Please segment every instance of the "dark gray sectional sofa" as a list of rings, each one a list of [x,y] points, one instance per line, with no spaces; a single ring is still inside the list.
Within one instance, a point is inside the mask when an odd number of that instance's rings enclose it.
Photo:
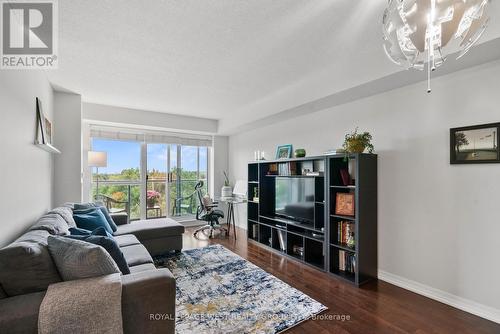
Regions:
[[[182,249],[183,226],[170,219],[158,219],[160,220],[134,222],[124,225],[120,225],[115,233],[115,239],[120,247],[130,268],[131,274],[122,275],[122,305],[123,327],[125,333],[175,333],[175,280],[168,269],[155,269],[152,257],[170,251],[178,251]],[[0,333],[37,333],[39,307],[50,284],[60,282],[61,278],[47,248],[47,239],[49,235],[69,235],[68,229],[74,224],[71,208],[56,208],[41,218],[19,238],[9,245],[0,250]],[[155,315],[162,315],[159,320]]]

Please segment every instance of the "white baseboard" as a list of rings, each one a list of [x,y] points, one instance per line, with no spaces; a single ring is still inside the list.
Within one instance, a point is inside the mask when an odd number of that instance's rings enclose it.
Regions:
[[[378,272],[378,279],[405,289],[443,303],[464,311],[478,316],[497,323],[500,323],[500,310],[472,301],[420,283],[403,277],[380,270]]]

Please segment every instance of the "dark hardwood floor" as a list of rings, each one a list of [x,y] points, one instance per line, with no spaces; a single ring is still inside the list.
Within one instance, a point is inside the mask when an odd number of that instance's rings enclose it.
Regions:
[[[500,333],[500,325],[411,292],[382,281],[372,282],[358,288],[313,268],[264,249],[250,242],[247,242],[245,230],[237,228],[237,238],[236,242],[231,234],[230,239],[216,238],[209,240],[198,240],[192,236],[194,228],[188,228],[184,236],[184,248],[193,248],[206,246],[210,244],[220,244],[268,272],[327,306],[329,310],[321,314],[337,320],[309,320],[291,329],[286,333],[312,333],[316,334],[331,333],[468,333]],[[350,320],[339,320],[340,316],[349,316]],[[322,289],[315,288],[322,285]]]

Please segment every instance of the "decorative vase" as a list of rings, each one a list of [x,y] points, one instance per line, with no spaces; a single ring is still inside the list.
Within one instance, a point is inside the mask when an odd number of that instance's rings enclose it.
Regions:
[[[362,142],[358,140],[348,140],[347,143],[347,151],[351,153],[362,153],[365,151],[366,147],[366,145]]]
[[[295,152],[295,157],[300,158],[301,158],[306,156],[306,152],[305,149],[296,149]]]
[[[221,190],[221,197],[232,197],[232,190],[231,186],[223,186]]]
[[[152,208],[155,207],[156,203],[156,199],[154,198],[150,198],[152,199],[147,199],[147,206],[148,208]]]

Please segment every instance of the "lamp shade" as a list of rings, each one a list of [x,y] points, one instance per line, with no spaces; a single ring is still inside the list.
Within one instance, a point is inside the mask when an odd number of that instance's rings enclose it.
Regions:
[[[107,152],[89,151],[88,154],[88,166],[91,167],[107,167]]]

